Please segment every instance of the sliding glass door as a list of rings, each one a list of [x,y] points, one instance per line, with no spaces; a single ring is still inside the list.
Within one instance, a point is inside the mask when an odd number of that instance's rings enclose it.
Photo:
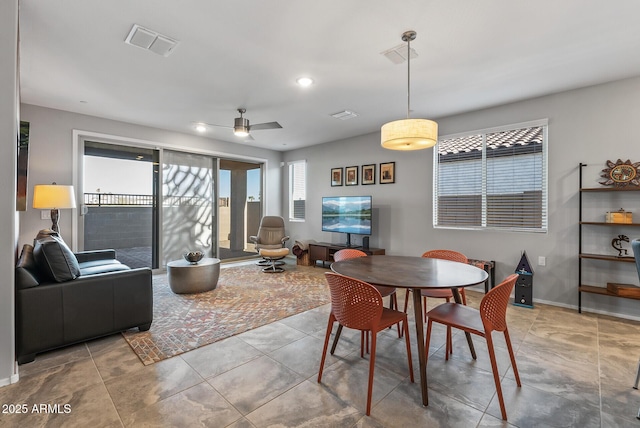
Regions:
[[[262,214],[263,163],[218,158],[212,156],[165,149],[137,147],[84,140],[81,147],[82,153],[80,190],[84,195],[81,221],[78,225],[80,237],[79,250],[115,248],[120,259],[132,267],[164,268],[169,261],[182,259],[184,253],[190,251],[203,251],[206,257],[215,257],[225,260],[255,257],[256,252],[249,236],[256,235]]]
[[[161,232],[163,240],[162,266],[166,266],[169,261],[181,259],[184,253],[190,251],[203,251],[206,257],[217,257],[217,238],[215,196],[216,159],[208,156],[168,150],[164,150],[162,166],[162,225]]]
[[[257,234],[258,228],[262,213],[262,164],[235,160],[220,159],[219,206],[219,258],[225,260],[256,256],[254,245],[250,242],[249,237]]]
[[[158,213],[157,208],[158,186],[158,165],[159,151],[147,148],[132,147],[85,140],[83,152],[83,175],[79,186],[83,196],[81,207],[82,220],[79,224],[79,231],[82,237],[79,247],[85,250],[115,249],[118,260],[133,268],[142,267],[158,268]]]

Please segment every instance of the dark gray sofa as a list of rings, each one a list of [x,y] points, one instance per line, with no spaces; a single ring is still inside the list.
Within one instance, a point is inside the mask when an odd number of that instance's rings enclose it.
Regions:
[[[107,250],[72,253],[57,234],[51,233],[36,238],[33,246],[25,244],[16,267],[16,358],[19,364],[33,361],[38,353],[136,327],[141,331],[149,330],[153,319],[152,275],[149,268],[131,269],[118,261],[114,250]]]

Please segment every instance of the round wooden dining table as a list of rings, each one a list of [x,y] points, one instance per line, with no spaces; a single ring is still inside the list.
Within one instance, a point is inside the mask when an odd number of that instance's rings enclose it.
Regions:
[[[458,288],[471,286],[483,283],[487,280],[488,274],[483,270],[472,265],[440,259],[406,256],[373,255],[375,256],[360,257],[332,263],[331,270],[339,274],[358,279],[374,285],[412,289],[417,339],[422,397],[423,405],[428,405],[427,379],[426,372],[426,355],[423,320],[422,300],[420,290],[425,289],[451,289],[456,303],[462,303]],[[472,356],[476,358],[475,350],[469,333],[465,333]]]

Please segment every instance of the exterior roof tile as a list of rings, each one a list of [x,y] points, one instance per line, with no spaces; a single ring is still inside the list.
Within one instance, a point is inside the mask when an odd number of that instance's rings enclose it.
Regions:
[[[487,149],[496,149],[502,147],[509,147],[517,145],[537,144],[541,144],[543,139],[543,127],[526,128],[506,131],[487,134]],[[442,140],[438,144],[438,155],[454,154],[482,150],[482,134],[478,134],[455,138]]]

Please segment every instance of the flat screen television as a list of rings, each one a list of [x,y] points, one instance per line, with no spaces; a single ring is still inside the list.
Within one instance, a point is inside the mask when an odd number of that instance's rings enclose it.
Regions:
[[[347,247],[351,247],[351,234],[371,235],[372,206],[372,196],[338,196],[334,197],[322,197],[322,231],[330,232],[347,233]]]

